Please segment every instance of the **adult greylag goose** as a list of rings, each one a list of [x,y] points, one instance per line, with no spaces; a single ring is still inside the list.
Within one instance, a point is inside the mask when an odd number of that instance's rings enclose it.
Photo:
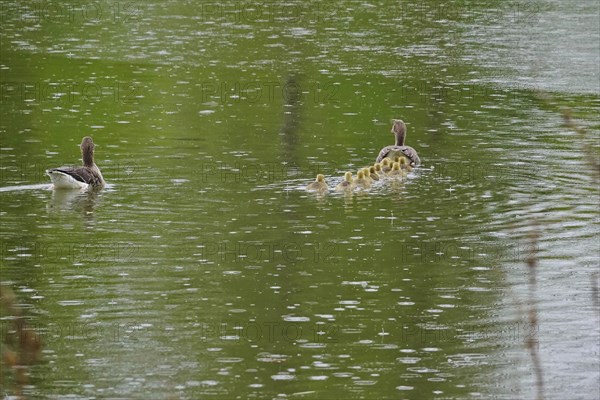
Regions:
[[[379,154],[376,159],[376,162],[381,162],[383,159],[388,158],[393,161],[397,156],[406,157],[409,161],[410,166],[415,166],[420,164],[420,159],[415,149],[409,146],[404,145],[406,134],[406,124],[401,120],[393,120],[393,124],[391,132],[395,134],[395,144],[393,145],[387,146],[380,150]]]
[[[82,155],[83,166],[79,167],[60,167],[47,170],[46,174],[50,177],[55,189],[100,189],[106,185],[100,170],[94,161],[94,148],[95,146],[91,137],[86,136],[82,140],[80,147]]]

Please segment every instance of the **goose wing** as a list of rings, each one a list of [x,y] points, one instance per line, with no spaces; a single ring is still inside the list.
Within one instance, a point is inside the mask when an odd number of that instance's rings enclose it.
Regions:
[[[383,148],[379,153],[378,157],[376,158],[376,162],[381,162],[384,158],[388,157],[393,159],[397,156],[403,156],[407,157],[410,161],[411,166],[420,165],[420,159],[415,149],[409,146],[399,146],[391,145]]]
[[[420,164],[420,159],[415,149],[409,146],[402,146],[401,151],[405,156],[411,160],[411,166],[421,165]]]
[[[51,169],[47,171],[49,174],[53,172],[57,172],[62,173],[71,177],[75,180],[83,183],[90,184],[95,184],[98,180],[94,173],[87,168],[83,167],[62,167],[58,168]]]
[[[376,162],[380,162],[392,151],[399,146],[390,145],[392,146],[387,146],[381,149],[376,159]]]

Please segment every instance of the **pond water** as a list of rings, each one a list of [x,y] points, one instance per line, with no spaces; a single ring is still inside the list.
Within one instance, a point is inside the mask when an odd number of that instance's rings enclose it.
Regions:
[[[594,2],[474,2],[359,2],[201,2],[172,0],[139,2],[2,2],[0,190],[1,288],[14,292],[24,319],[41,341],[39,362],[28,365],[26,384],[17,382],[15,369],[3,368],[3,396],[21,392],[31,398],[135,398],[470,399],[599,398],[598,266],[600,262],[598,178],[589,162],[599,155],[599,5]],[[408,125],[407,143],[417,149],[423,163],[405,181],[377,185],[369,191],[347,195],[306,193],[304,186],[322,172],[332,188],[348,172],[372,163],[380,148],[392,143],[391,118],[402,118]],[[97,162],[110,185],[94,194],[51,190],[45,169],[80,162],[78,145],[85,134],[95,138]],[[4,306],[1,319],[3,347],[12,348],[14,310]],[[573,125],[564,125],[565,108],[571,109]]]

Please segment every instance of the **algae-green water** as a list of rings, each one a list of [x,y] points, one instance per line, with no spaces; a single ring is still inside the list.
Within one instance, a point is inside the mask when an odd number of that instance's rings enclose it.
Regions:
[[[598,182],[589,160],[599,157],[599,7],[593,1],[543,1],[527,2],[364,2],[158,1],[136,2],[2,2],[0,162],[1,281],[14,293],[27,323],[42,340],[40,361],[27,366],[28,381],[21,389],[28,398],[125,399],[534,399],[595,398],[599,397],[598,218]],[[423,163],[402,182],[387,182],[362,193],[316,195],[303,189],[320,172],[332,188],[345,173],[372,164],[380,148],[393,142],[390,130],[393,117],[407,122],[407,144],[417,149]],[[109,185],[98,194],[48,190],[47,168],[80,163],[79,142],[88,134],[96,144],[96,161]],[[15,371],[4,364],[2,396],[15,395]],[[1,317],[3,346],[10,348],[12,314],[4,308]],[[567,107],[578,130],[563,123]],[[527,260],[537,259],[533,285]],[[542,387],[537,384],[536,357],[541,367]]]

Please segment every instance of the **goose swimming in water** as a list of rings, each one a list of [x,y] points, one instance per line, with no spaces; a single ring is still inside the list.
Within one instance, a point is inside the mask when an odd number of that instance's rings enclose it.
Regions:
[[[377,172],[375,166],[370,166],[369,169],[369,176],[370,176],[372,180],[379,181],[380,179],[380,177]]]
[[[352,174],[351,172],[346,172],[345,174],[344,181],[340,182],[336,187],[335,190],[338,192],[344,191],[353,189],[352,188],[352,183],[353,179]]]
[[[362,170],[364,174],[365,179],[371,184],[374,182],[374,179],[371,177],[369,168],[367,167],[368,168],[363,168]]]
[[[55,189],[89,189],[87,188],[98,189],[103,188],[105,184],[103,177],[99,168],[94,162],[94,148],[95,146],[91,137],[87,136],[83,138],[80,146],[82,155],[83,166],[79,167],[63,167],[50,169],[45,172],[50,177]]]
[[[357,173],[357,177],[353,182],[353,188],[358,189],[362,189],[364,190],[370,188],[371,184],[371,181],[366,178],[364,170],[359,170]]]
[[[314,182],[313,182],[308,185],[307,184],[306,190],[313,191],[324,192],[328,190],[328,187],[324,179],[325,178],[323,174],[318,174]]]
[[[391,132],[395,134],[395,144],[393,145],[387,146],[382,149],[376,159],[376,162],[380,162],[387,157],[393,160],[398,156],[408,157],[410,166],[415,166],[420,164],[420,160],[415,149],[409,146],[405,146],[404,144],[406,136],[406,124],[401,120],[393,120],[393,124]]]
[[[402,179],[406,174],[407,173],[400,168],[400,163],[396,162],[394,162],[392,168],[392,169],[389,174],[389,176],[394,178],[398,178]]]
[[[384,158],[381,163],[381,170],[384,175],[389,173],[390,172],[392,168],[390,164],[390,159],[386,158]]]
[[[402,170],[409,172],[411,172],[413,169],[408,162],[406,157],[398,157],[398,161]]]

